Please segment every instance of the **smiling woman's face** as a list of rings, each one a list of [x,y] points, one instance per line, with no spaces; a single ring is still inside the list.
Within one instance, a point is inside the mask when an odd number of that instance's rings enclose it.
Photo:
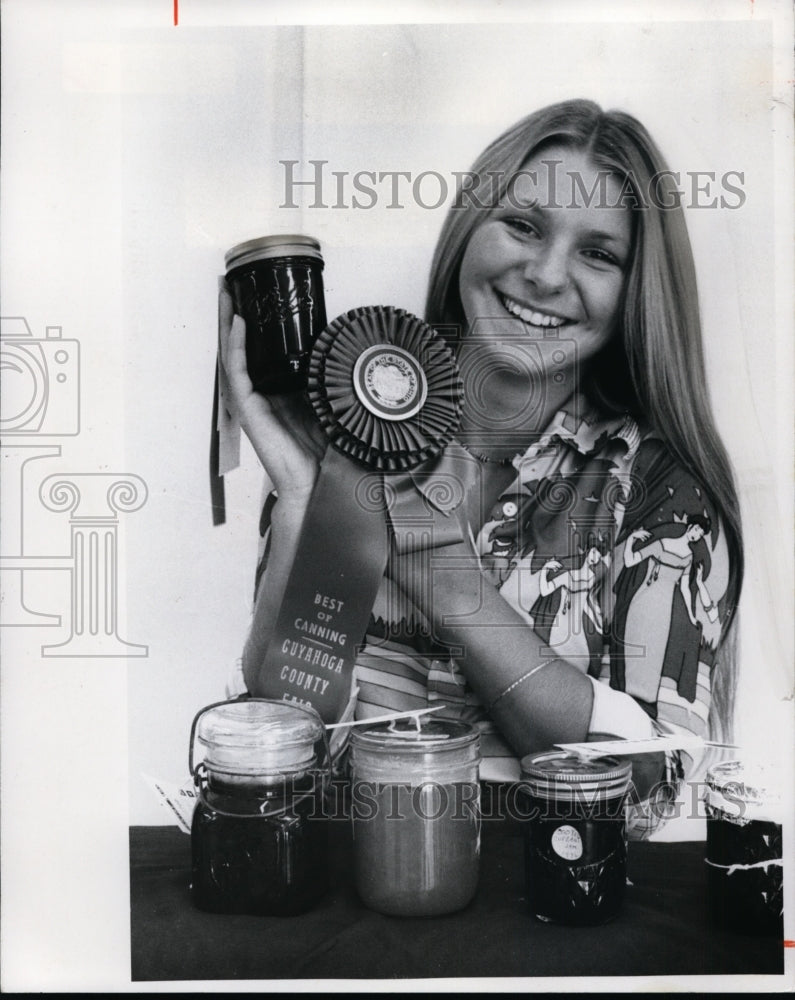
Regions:
[[[498,320],[524,332],[532,340],[562,339],[576,345],[576,364],[581,365],[603,348],[614,333],[631,251],[632,221],[630,208],[620,204],[621,179],[598,168],[582,151],[554,145],[525,162],[511,201],[490,214],[471,236],[462,260],[458,289],[469,326],[478,321]]]

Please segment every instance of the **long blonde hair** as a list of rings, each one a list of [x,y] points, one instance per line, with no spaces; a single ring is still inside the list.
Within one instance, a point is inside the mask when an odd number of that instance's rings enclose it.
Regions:
[[[630,412],[650,425],[665,442],[675,458],[702,484],[718,510],[728,546],[730,570],[726,599],[726,620],[721,648],[722,668],[714,672],[711,732],[722,737],[730,735],[736,674],[734,617],[743,577],[743,553],[739,504],[729,459],[715,427],[707,392],[695,269],[683,210],[665,161],[643,124],[622,111],[604,111],[592,101],[572,100],[546,107],[519,121],[490,144],[474,164],[471,174],[490,180],[489,203],[493,206],[506,197],[512,179],[529,158],[553,143],[587,152],[596,166],[622,178],[633,194],[634,234],[617,335],[594,362],[584,389],[594,403],[611,412]],[[462,191],[446,218],[434,255],[426,305],[426,320],[434,326],[467,328],[458,285],[461,262],[470,237],[487,216],[481,200]]]

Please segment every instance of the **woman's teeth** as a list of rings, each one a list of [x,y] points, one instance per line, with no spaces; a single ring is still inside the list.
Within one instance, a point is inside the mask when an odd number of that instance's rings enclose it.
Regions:
[[[559,327],[567,321],[558,317],[533,310],[521,306],[517,303],[504,296],[501,296],[503,303],[508,311],[525,322],[535,326],[548,327]]]

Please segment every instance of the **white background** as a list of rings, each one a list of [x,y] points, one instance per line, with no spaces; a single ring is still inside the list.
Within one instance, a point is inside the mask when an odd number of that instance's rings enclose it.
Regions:
[[[519,117],[550,102],[580,95],[631,112],[646,124],[675,170],[685,171],[743,171],[746,200],[742,208],[687,211],[698,271],[710,387],[719,428],[738,472],[748,563],[742,613],[739,737],[744,746],[785,760],[792,780],[792,592],[791,102],[790,17],[786,5],[767,2],[628,4],[466,4],[384,5],[406,25],[275,26],[329,18],[331,8],[267,3],[181,0],[175,28],[172,1],[5,0],[3,13],[2,316],[26,316],[35,338],[55,324],[81,348],[81,433],[60,440],[61,457],[41,460],[23,497],[30,551],[59,556],[69,552],[68,518],[42,509],[35,479],[56,472],[134,473],[150,490],[143,509],[120,517],[120,636],[148,646],[147,658],[45,658],[40,647],[67,638],[70,621],[68,575],[56,571],[26,574],[29,606],[64,618],[62,628],[2,628],[3,989],[129,989],[127,827],[169,821],[140,775],[185,779],[189,723],[199,707],[219,699],[241,649],[250,614],[261,477],[246,445],[239,470],[227,477],[227,525],[211,525],[207,471],[215,345],[216,281],[228,246],[270,232],[311,232],[323,243],[328,317],[360,304],[387,303],[422,312],[428,268],[445,209],[425,210],[406,195],[403,210],[388,210],[385,193],[374,209],[285,209],[281,160],[328,160],[327,171],[465,171],[485,144]],[[366,21],[373,13],[348,4],[347,21]]]

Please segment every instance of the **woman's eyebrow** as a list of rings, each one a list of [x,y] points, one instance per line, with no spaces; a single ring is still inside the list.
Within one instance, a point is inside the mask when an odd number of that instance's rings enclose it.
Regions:
[[[543,212],[543,208],[540,204],[540,200],[536,198],[525,200],[515,197],[503,201],[497,206],[504,211],[516,210],[521,211],[525,211],[537,209]]]

